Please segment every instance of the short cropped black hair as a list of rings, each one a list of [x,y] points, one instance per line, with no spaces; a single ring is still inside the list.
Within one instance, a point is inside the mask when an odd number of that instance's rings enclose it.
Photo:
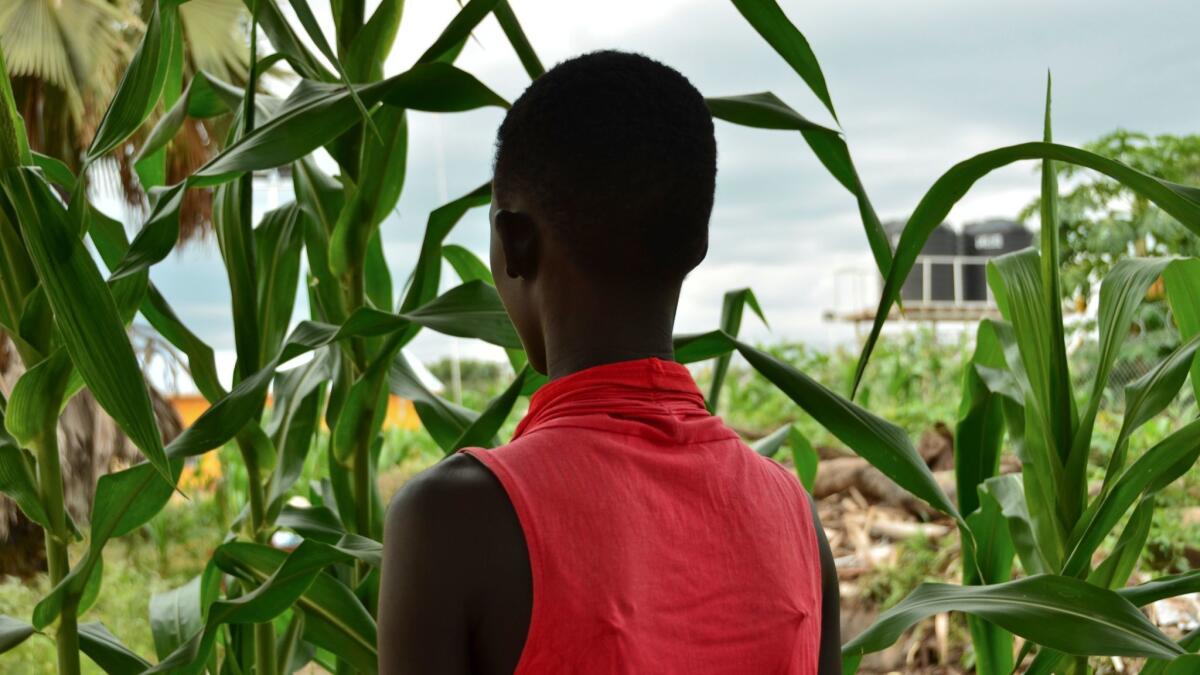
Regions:
[[[644,55],[614,51],[597,51],[562,62],[537,79],[512,105],[499,129],[494,166],[494,189],[501,194],[517,192],[536,203],[562,235],[577,264],[598,273],[664,280],[680,280],[704,258],[708,244],[708,223],[713,203],[716,172],[716,147],[712,117],[702,96],[681,73]]]

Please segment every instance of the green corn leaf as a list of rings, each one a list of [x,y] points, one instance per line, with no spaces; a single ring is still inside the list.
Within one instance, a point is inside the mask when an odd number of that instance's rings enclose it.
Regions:
[[[445,334],[458,337],[477,338],[502,347],[520,349],[522,345],[494,287],[482,281],[470,281],[450,290],[433,300],[416,309],[398,315],[417,324]]]
[[[200,70],[191,79],[179,98],[155,124],[135,156],[135,162],[164,148],[175,137],[187,118],[204,119],[231,112],[239,107],[242,97],[241,92],[235,89],[231,93],[232,85],[222,82]]]
[[[978,545],[978,549],[964,548],[963,585],[983,585],[1007,582],[1011,578],[1012,564],[1015,550],[1007,521],[998,502],[986,493],[981,493],[978,508],[965,517]],[[968,615],[967,621],[976,657],[976,670],[979,675],[1007,675],[1013,670],[1013,638],[1009,632],[985,619]]]
[[[807,491],[811,493],[814,487],[818,469],[819,455],[808,438],[793,424],[789,430],[788,444],[791,449],[795,470],[799,479]]]
[[[792,427],[790,423],[784,425],[767,435],[750,444],[750,448],[758,454],[769,458],[773,458],[783,446],[789,437],[789,432]]]
[[[1148,659],[1140,675],[1185,675],[1189,672],[1197,672],[1194,666],[1191,671],[1179,672],[1179,669],[1172,672],[1169,669],[1180,663],[1196,666],[1196,660],[1194,656],[1178,657],[1172,662],[1156,659]],[[1200,628],[1192,631],[1179,640],[1180,647],[1190,652],[1194,652],[1200,649]]]
[[[33,626],[25,622],[6,615],[0,615],[0,655],[20,645],[37,631]]]
[[[866,235],[878,268],[885,274],[891,263],[891,248],[888,238],[863,186],[852,159],[847,145],[839,132],[811,122],[789,107],[771,92],[748,95],[705,99],[714,117],[734,123],[759,128],[797,130],[822,164],[833,177],[856,198]]]
[[[735,339],[739,334],[745,307],[748,305],[764,324],[767,324],[765,316],[752,290],[747,287],[727,292],[724,297],[719,329]],[[707,404],[709,411],[716,414],[718,408],[720,392],[728,371],[732,356],[730,351],[716,358]]]
[[[497,444],[496,435],[504,422],[510,415],[517,400],[525,389],[527,382],[540,379],[543,383],[545,379],[526,364],[517,374],[513,381],[500,395],[493,399],[483,411],[462,433],[447,452],[447,455],[464,447],[493,447]]]
[[[6,411],[0,411],[0,492],[14,501],[20,509],[29,519],[47,530],[51,529],[46,512],[39,498],[33,458],[30,454],[20,447],[16,440],[6,431],[5,422]]]
[[[437,295],[441,274],[443,242],[450,232],[470,209],[489,204],[491,199],[491,186],[489,182],[431,212],[426,225],[420,251],[410,279],[406,293],[400,304],[400,311],[404,312],[409,311],[426,303]]]
[[[336,654],[362,673],[377,673],[376,632],[375,622],[350,589],[328,574],[318,574],[297,601],[297,605],[305,614],[304,640]],[[221,546],[215,557],[220,565],[244,578],[262,582],[280,569],[289,556],[283,552],[261,545],[236,542]]]
[[[955,467],[956,489],[960,512],[971,515],[979,505],[978,486],[997,474],[1004,435],[1005,420],[1001,395],[994,392],[978,367],[1003,369],[1005,364],[1003,349],[998,339],[992,322],[985,320],[978,325],[974,352],[964,371],[963,392],[955,434]]]
[[[325,507],[311,507],[303,508],[285,505],[280,513],[276,524],[293,530],[305,538],[329,545],[348,555],[377,568],[382,564],[382,545],[373,539],[345,531],[337,515]]]
[[[442,255],[455,271],[463,283],[474,281],[481,281],[494,287],[494,280],[489,268],[481,259],[465,247],[455,244],[442,246]]]
[[[328,258],[329,240],[345,202],[345,196],[342,187],[332,178],[320,171],[310,156],[293,163],[293,190],[304,214],[303,224],[310,292],[313,299],[311,303],[314,318],[329,323],[341,323],[346,317],[346,299],[336,279],[331,272]]]
[[[182,586],[152,595],[149,604],[149,619],[156,653],[159,659],[163,659],[189,640],[194,635],[202,630],[204,609],[202,601],[202,576],[196,576]]]
[[[843,647],[843,658],[877,651],[893,644],[902,633],[918,621],[938,613],[958,611],[977,616],[1044,647],[1074,655],[1112,655],[1174,658],[1183,650],[1156,628],[1129,602],[1112,591],[1094,586],[1078,579],[1049,575],[1040,575],[998,584],[970,587],[925,583],[894,608],[883,613],[873,625]]]
[[[720,331],[681,337],[675,340],[676,360],[686,363],[699,357],[710,358],[735,348],[758,372],[770,381],[832,434],[902,487],[934,508],[961,521],[958,511],[937,483],[929,469],[902,429],[843,398],[789,365],[768,354],[736,340]]]
[[[1176,260],[1166,268],[1164,275],[1167,297],[1176,322],[1183,337],[1188,340],[1200,333],[1200,259]],[[1191,378],[1196,397],[1200,401],[1200,359],[1192,364]]]
[[[923,197],[909,218],[896,248],[894,260],[887,273],[883,292],[873,325],[860,357],[855,376],[855,390],[861,380],[883,324],[898,298],[900,287],[914,266],[917,255],[936,226],[943,222],[950,210],[978,180],[992,171],[1017,161],[1035,159],[1050,159],[1092,169],[1114,179],[1161,208],[1190,230],[1200,234],[1200,191],[1157,179],[1120,163],[1080,149],[1050,143],[1036,142],[1003,147],[977,155],[957,164],[939,178]]]
[[[261,355],[261,337],[257,301],[258,287],[252,223],[247,221],[250,209],[247,202],[253,198],[246,181],[235,181],[218,186],[213,194],[212,223],[228,280],[230,292],[235,346],[237,357],[235,379],[247,377],[259,367]]]
[[[536,79],[545,73],[545,69],[524,32],[508,0],[500,0],[494,8],[493,13],[530,79]]]
[[[345,68],[327,41],[322,30],[306,0],[288,0],[298,19],[318,49],[338,71],[343,85],[345,85],[362,118],[375,135],[379,138],[379,131],[375,126],[365,105],[352,85],[350,78]]]
[[[1140,456],[1113,484],[1112,489],[1102,497],[1097,509],[1080,536],[1063,568],[1063,574],[1080,575],[1090,562],[1091,555],[1128,509],[1140,497],[1168,485],[1188,470],[1200,454],[1200,420],[1196,420],[1176,431]]]
[[[722,97],[707,97],[705,101],[713,117],[736,124],[755,128],[802,131],[808,130],[840,137],[840,132],[808,120],[782,101],[771,91],[752,94]]]
[[[367,255],[368,242],[377,235],[379,226],[396,205],[404,183],[406,167],[408,134],[405,109],[384,105],[373,114],[379,136],[378,142],[368,139],[364,143],[359,172],[360,181],[351,198],[341,212],[332,231],[328,255],[330,269],[335,276],[343,276]]]
[[[304,625],[304,611],[292,607],[292,616],[285,631],[278,644],[276,651],[277,655],[276,672],[291,674],[301,668],[310,657],[305,657],[302,652],[303,646],[302,640]]]
[[[275,0],[242,0],[248,12],[256,13],[258,22],[276,51],[284,56],[293,69],[304,78],[327,82],[337,80],[304,45],[280,9]]]
[[[177,4],[172,2],[155,2],[143,39],[132,59],[115,94],[98,127],[86,154],[85,162],[90,163],[111,151],[136,131],[152,112],[161,97],[172,61],[171,54],[182,37],[178,16]]]
[[[70,192],[74,191],[76,184],[76,179],[70,168],[63,162],[56,158],[34,152],[33,155],[34,165],[43,171],[48,181],[61,187]]]
[[[265,362],[281,345],[290,323],[295,304],[299,278],[301,248],[303,241],[303,231],[300,208],[294,202],[267,212],[253,232],[256,263],[258,268],[256,302],[260,332],[260,362]]]
[[[795,71],[806,83],[812,92],[821,100],[825,107],[836,121],[837,117],[825,79],[816,56],[804,35],[792,24],[775,0],[732,0],[734,5],[753,27]]]
[[[353,80],[359,82],[372,82],[382,79],[384,62],[392,50],[405,4],[403,0],[382,0],[370,18],[344,52],[344,63]]]
[[[1066,469],[1067,490],[1072,490],[1081,501],[1085,496],[1086,467],[1095,420],[1115,361],[1136,313],[1151,285],[1158,279],[1171,260],[1166,258],[1152,259],[1129,258],[1118,261],[1101,283],[1099,317],[1100,351],[1089,402],[1076,434]]]
[[[91,622],[79,625],[79,639],[80,649],[109,675],[138,675],[152,666],[123,644],[100,622]]]
[[[198,673],[202,671],[214,646],[219,627],[226,623],[260,623],[272,620],[292,605],[308,590],[322,570],[332,564],[349,560],[348,556],[333,548],[307,539],[286,557],[283,563],[251,591],[236,598],[217,600],[210,606],[206,615],[203,630],[146,673]],[[213,555],[217,564],[230,573],[245,573],[245,569],[223,553],[224,546]]]
[[[83,244],[70,233],[65,211],[41,178],[31,170],[15,170],[2,176],[5,193],[16,209],[29,252],[54,315],[58,331],[75,367],[97,401],[139,448],[163,478],[172,479],[144,380],[125,331],[116,304],[91,255]]]
[[[179,184],[165,189],[156,189],[151,191],[150,199],[153,206],[146,221],[115,269],[110,273],[110,282],[146,270],[152,265],[164,259],[173,250],[179,236],[179,214],[185,194],[185,184]]]
[[[275,117],[231,145],[220,155],[195,172],[188,183],[196,187],[217,185],[248,171],[271,168],[297,160],[338,137],[355,123],[354,106],[347,86],[304,80],[285,101]],[[458,112],[486,106],[507,107],[507,102],[470,75],[445,63],[420,64],[405,72],[377,83],[353,86],[365,105],[383,102],[396,107],[433,112]]]
[[[436,61],[446,53],[461,47],[469,37],[471,32],[497,5],[497,0],[469,0],[455,16],[431,46],[418,58],[418,63],[430,63]]]
[[[1046,410],[1050,418],[1052,436],[1065,464],[1071,465],[1066,455],[1071,447],[1076,417],[1075,404],[1071,391],[1063,325],[1060,271],[1061,258],[1059,242],[1058,201],[1057,177],[1052,160],[1046,159],[1042,163],[1040,253],[1042,288],[1042,297],[1039,305],[1046,314],[1045,322],[1051,337],[1048,344],[1049,370],[1057,376],[1050,381],[1047,394]],[[1043,142],[1052,142],[1051,105],[1051,77],[1047,73]],[[1084,496],[1076,483],[1066,487],[1075,492],[1068,498],[1082,502]],[[1073,479],[1068,469],[1068,481]]]
[[[1200,592],[1200,570],[1196,570],[1186,573],[1163,577],[1136,586],[1121,588],[1116,592],[1136,606],[1143,607],[1162,600],[1182,595]]]
[[[1149,371],[1125,388],[1125,415],[1107,468],[1102,494],[1106,493],[1112,482],[1124,468],[1130,435],[1165,409],[1178,394],[1187,378],[1189,369],[1195,370],[1195,356],[1200,344],[1200,333],[1197,333]]]
[[[326,350],[317,352],[311,360],[301,366],[276,373],[274,381],[274,407],[269,425],[266,430],[279,452],[279,460],[269,482],[267,498],[269,515],[272,519],[278,512],[289,489],[301,475],[316,427],[320,410],[320,403],[327,383],[332,373],[332,353]]]
[[[181,30],[177,30],[178,34],[174,36],[168,48],[168,58],[163,85],[158,97],[161,101],[164,109],[172,109],[181,97],[183,86],[184,47]],[[149,153],[141,153],[135,158],[133,167],[142,186],[146,189],[164,185],[167,178],[167,158],[165,148],[161,148]],[[80,199],[77,203],[83,203],[86,199]]]
[[[1154,495],[1142,499],[1126,524],[1114,548],[1100,565],[1088,575],[1088,582],[1100,586],[1115,589],[1124,587],[1141,556],[1153,519],[1155,504]],[[1146,603],[1133,602],[1139,606]]]
[[[411,400],[423,425],[437,444],[445,451],[449,451],[463,434],[479,416],[478,413],[448,401],[431,392],[420,380],[408,362],[402,351],[397,354],[390,367],[388,374],[389,391],[397,396]]]

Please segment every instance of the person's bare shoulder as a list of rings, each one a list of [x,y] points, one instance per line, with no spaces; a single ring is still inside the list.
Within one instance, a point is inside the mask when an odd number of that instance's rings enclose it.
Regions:
[[[521,529],[506,492],[492,472],[471,456],[457,453],[411,479],[391,501],[388,509],[384,540],[383,577],[380,598],[380,658],[397,668],[388,672],[459,672],[455,657],[469,653],[471,663],[504,663],[511,669],[519,655],[523,633],[496,645],[497,629],[487,629],[499,617],[495,617],[497,607],[528,605],[529,583],[528,558]]]

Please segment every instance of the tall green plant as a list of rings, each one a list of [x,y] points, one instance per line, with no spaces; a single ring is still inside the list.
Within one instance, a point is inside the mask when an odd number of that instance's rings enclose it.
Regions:
[[[182,84],[177,0],[161,0],[86,156],[93,163],[132,137],[160,104],[165,111],[138,154],[154,159],[189,117],[232,117],[225,151],[181,182],[153,190],[151,214],[133,241],[88,203],[82,184],[64,165],[30,153],[5,80],[0,81],[0,324],[28,369],[1,408],[0,488],[45,529],[52,587],[27,621],[0,616],[0,652],[53,625],[60,673],[79,673],[81,651],[107,672],[283,673],[310,659],[338,673],[377,671],[375,619],[382,512],[375,482],[388,393],[411,399],[430,437],[447,453],[468,445],[492,445],[517,400],[544,381],[529,369],[483,264],[444,241],[466,212],[490,200],[488,183],[430,213],[419,256],[401,293],[384,259],[380,229],[402,192],[408,141],[407,111],[454,112],[508,103],[453,63],[479,21],[493,13],[530,78],[544,70],[507,1],[469,0],[410,69],[386,78],[383,66],[401,19],[403,2],[382,0],[369,15],[364,0],[335,3],[333,38],[325,35],[305,0],[288,0],[299,26],[290,25],[277,0],[244,0],[250,16],[275,51],[264,58],[254,29],[249,81],[238,89],[205,72]],[[1007,320],[982,326],[959,427],[959,502],[945,495],[903,431],[779,360],[735,338],[745,302],[762,315],[748,290],[729,294],[720,330],[676,339],[679,361],[713,360],[723,373],[734,350],[840,440],[960,526],[971,577],[966,585],[923,587],[845,647],[847,668],[930,612],[966,610],[991,673],[1006,669],[1007,630],[1045,647],[1038,657],[1117,653],[1172,660],[1195,642],[1173,643],[1147,622],[1134,606],[1196,588],[1196,577],[1167,578],[1120,592],[1153,510],[1153,494],[1188,468],[1200,451],[1194,422],[1124,467],[1125,452],[1116,452],[1105,487],[1089,505],[1075,470],[1087,463],[1089,443],[1081,437],[1095,415],[1091,401],[1080,418],[1062,379],[1061,317],[1044,303],[1057,266],[1026,252],[997,262],[991,278]],[[232,441],[245,463],[247,507],[197,579],[150,602],[157,663],[142,661],[99,624],[78,622],[102,588],[104,546],[150,521],[172,496],[184,461]],[[852,193],[887,288],[867,353],[928,232],[979,177],[1018,158],[1054,159],[1096,168],[1122,181],[1194,230],[1200,231],[1200,192],[1158,180],[1088,152],[1044,142],[1003,148],[965,161],[941,178],[916,208],[893,258],[840,131],[810,121],[769,92],[708,98],[714,117],[752,127],[797,131],[830,173]],[[212,350],[180,321],[148,275],[178,242],[180,205],[187,189],[215,188],[214,224],[230,287],[238,361],[231,390],[218,381]],[[100,478],[85,543],[73,562],[67,545],[82,535],[63,509],[55,427],[61,406],[85,385],[145,454],[147,462]],[[517,376],[482,412],[455,405],[425,388],[401,350],[424,328],[507,348]],[[165,448],[146,403],[145,386],[124,329],[138,312],[184,354],[210,409]],[[1181,328],[1189,340],[1200,328],[1195,261],[1134,261],[1119,269],[1104,305],[1105,360],[1116,353],[1142,286],[1163,273]],[[810,45],[772,0],[734,0],[753,28],[792,66],[836,120],[832,98]],[[1129,433],[1163,408],[1196,360],[1194,338],[1130,390]],[[253,171],[289,167],[296,199],[253,222]],[[281,59],[301,77],[294,91],[280,102],[258,92],[258,74]],[[1126,528],[1117,562],[1090,569],[1091,554],[1135,501],[1139,515]],[[328,478],[307,488],[310,508],[286,504],[310,452],[323,456]],[[994,475],[1001,450],[1000,424],[1026,468],[1023,485]],[[300,534],[305,542],[289,554],[269,547],[269,536],[282,527]],[[307,291],[311,316],[289,330],[296,293]],[[442,293],[442,258],[450,260],[462,283]],[[324,174],[312,156],[322,149],[335,159],[338,176]],[[1014,554],[1032,576],[1008,582]],[[86,246],[92,243],[109,272],[104,276]],[[807,443],[796,437],[788,442],[803,456]],[[275,403],[268,421],[263,413],[269,391]],[[309,361],[285,370],[281,366],[305,354]],[[331,433],[317,435],[322,417]],[[811,481],[813,456],[802,473]]]

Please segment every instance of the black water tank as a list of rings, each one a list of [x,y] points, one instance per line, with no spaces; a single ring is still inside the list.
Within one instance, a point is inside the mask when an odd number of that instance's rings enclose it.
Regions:
[[[949,262],[924,262],[918,259],[917,263],[910,272],[901,290],[901,299],[908,303],[918,303],[924,301],[925,265],[929,265],[930,301],[949,302],[954,300],[954,279],[953,264]],[[921,250],[921,256],[944,256],[949,257],[957,255],[961,247],[958,236],[945,222],[935,228]],[[905,224],[903,221],[892,221],[883,225],[894,250],[897,245]]]
[[[1006,219],[990,219],[964,225],[962,234],[960,238],[962,255],[976,257],[995,257],[1031,246],[1033,235],[1022,223]],[[986,264],[964,262],[963,266],[964,288],[964,301],[987,301]]]

